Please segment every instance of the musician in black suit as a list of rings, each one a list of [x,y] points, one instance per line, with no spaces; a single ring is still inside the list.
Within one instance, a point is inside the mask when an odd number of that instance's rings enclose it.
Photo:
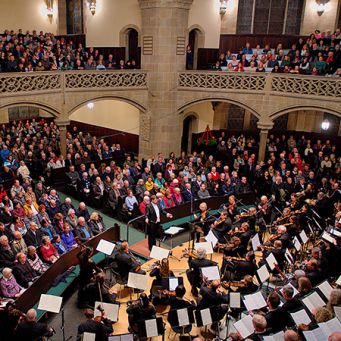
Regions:
[[[203,285],[200,289],[200,292],[201,298],[198,304],[198,309],[203,309],[215,306],[219,306],[222,304],[227,304],[229,301],[229,295],[225,295],[219,292],[218,291],[218,287],[220,286],[220,282],[219,280],[215,280],[211,283],[207,285]]]
[[[219,218],[211,224],[211,229],[214,234],[218,239],[219,244],[220,243],[226,243],[227,232],[231,230],[232,226],[232,222],[231,220],[227,215],[227,211],[222,211]]]
[[[249,275],[254,276],[256,272],[257,267],[255,261],[255,256],[253,251],[250,251],[246,254],[245,259],[237,260],[232,260],[227,262],[227,266],[225,270],[224,271],[224,275],[223,280],[229,281],[232,280],[239,280],[243,279],[244,276]]]
[[[37,224],[34,222],[30,222],[29,228],[27,232],[24,236],[24,239],[27,246],[35,246],[33,247],[38,248],[40,247],[42,243],[42,239],[45,235],[42,230],[37,228]]]
[[[268,295],[267,302],[269,310],[266,314],[265,316],[267,323],[268,328],[271,328],[272,332],[276,333],[282,330],[287,326],[290,324],[290,320],[289,313],[279,306],[280,304],[280,299],[279,295],[275,292],[274,291]]]
[[[49,338],[54,334],[54,330],[46,324],[42,323],[36,321],[37,313],[35,309],[31,309],[27,311],[25,318],[21,320],[15,330],[15,340],[19,340],[32,341],[41,340],[45,337]]]
[[[104,311],[100,319],[94,318],[94,311],[90,309],[86,309],[84,313],[87,320],[78,326],[78,331],[77,340],[81,340],[82,335],[86,332],[96,334],[95,341],[107,341],[109,336],[113,331],[113,321],[109,320],[106,315]]]
[[[118,267],[118,271],[124,281],[128,280],[129,271],[130,272],[145,274],[145,271],[141,270],[141,264],[129,250],[129,245],[127,241],[123,241],[120,248],[119,252],[115,255],[115,259],[117,263]]]
[[[213,266],[217,265],[217,263],[213,261],[206,259],[206,251],[202,248],[198,248],[197,253],[197,259],[192,259],[190,256],[188,263],[189,263],[189,267],[190,269],[186,271],[188,279],[192,287],[191,291],[193,296],[198,296],[198,292],[197,288],[201,287],[202,281],[201,272],[201,268],[206,267]]]
[[[161,214],[166,215],[168,219],[169,218],[173,218],[172,214],[168,213],[163,209],[159,205],[157,197],[153,195],[152,197],[151,195],[151,202],[146,208],[146,210],[145,221],[147,225],[148,239],[148,246],[150,251],[155,244],[156,246],[156,239],[157,237],[161,237],[163,232],[162,230],[162,226],[160,224],[161,218]]]

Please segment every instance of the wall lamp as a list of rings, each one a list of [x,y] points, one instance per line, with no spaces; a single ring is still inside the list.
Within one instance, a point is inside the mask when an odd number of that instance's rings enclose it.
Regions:
[[[227,11],[227,4],[228,0],[220,0],[220,15],[225,15]]]
[[[321,126],[322,130],[327,131],[330,127],[330,123],[328,119],[324,119],[322,123],[321,122]]]
[[[50,20],[52,20],[53,16],[53,0],[46,0],[46,5],[47,15]]]
[[[316,0],[316,10],[318,15],[321,16],[325,12],[326,8],[326,3],[330,0]]]
[[[92,15],[95,15],[96,11],[96,0],[89,0],[89,8]]]

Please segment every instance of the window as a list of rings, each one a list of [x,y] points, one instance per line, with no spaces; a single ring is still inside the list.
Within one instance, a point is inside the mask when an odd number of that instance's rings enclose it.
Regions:
[[[300,31],[300,27],[303,5],[303,0],[240,0],[239,2],[237,24],[237,34],[289,34],[298,35]]]

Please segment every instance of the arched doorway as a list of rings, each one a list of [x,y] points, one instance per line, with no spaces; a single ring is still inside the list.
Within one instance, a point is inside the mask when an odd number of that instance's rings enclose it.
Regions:
[[[192,148],[192,135],[194,130],[194,126],[195,122],[198,119],[193,115],[188,115],[183,121],[183,128],[181,144],[181,150],[190,153]]]
[[[192,27],[194,28],[190,28],[189,32],[188,43],[190,45],[192,53],[192,65],[189,65],[188,60],[187,58],[186,67],[188,69],[197,69],[198,65],[198,54],[199,48],[203,48],[204,46],[204,34],[201,28],[197,27]]]
[[[140,32],[138,28],[139,27],[129,25],[123,28],[120,33],[120,45],[121,47],[125,47],[125,59],[128,60],[134,59],[135,60],[137,65],[140,66]]]

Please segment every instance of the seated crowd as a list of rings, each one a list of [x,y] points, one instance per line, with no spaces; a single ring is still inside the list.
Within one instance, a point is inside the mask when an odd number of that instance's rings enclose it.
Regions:
[[[97,50],[92,47],[87,48],[80,43],[76,45],[71,38],[67,41],[64,37],[57,38],[51,33],[38,32],[34,30],[30,32],[23,33],[21,29],[16,32],[7,30],[0,35],[0,72],[22,72],[43,71],[66,70],[95,70],[118,69],[134,69],[138,68],[135,60],[131,59],[126,62],[123,60],[115,60],[114,55],[109,53],[106,57]]]
[[[284,49],[280,42],[276,47],[271,47],[267,44],[263,49],[260,45],[252,48],[248,42],[236,54],[229,51],[220,54],[219,59],[213,67],[214,70],[224,70],[238,72],[248,71],[257,72],[265,72],[299,74],[312,75],[328,75],[341,76],[341,59],[340,42],[341,38],[340,29],[337,29],[332,35],[330,31],[322,34],[317,30],[306,39],[299,38],[298,42],[292,45],[290,49]]]

